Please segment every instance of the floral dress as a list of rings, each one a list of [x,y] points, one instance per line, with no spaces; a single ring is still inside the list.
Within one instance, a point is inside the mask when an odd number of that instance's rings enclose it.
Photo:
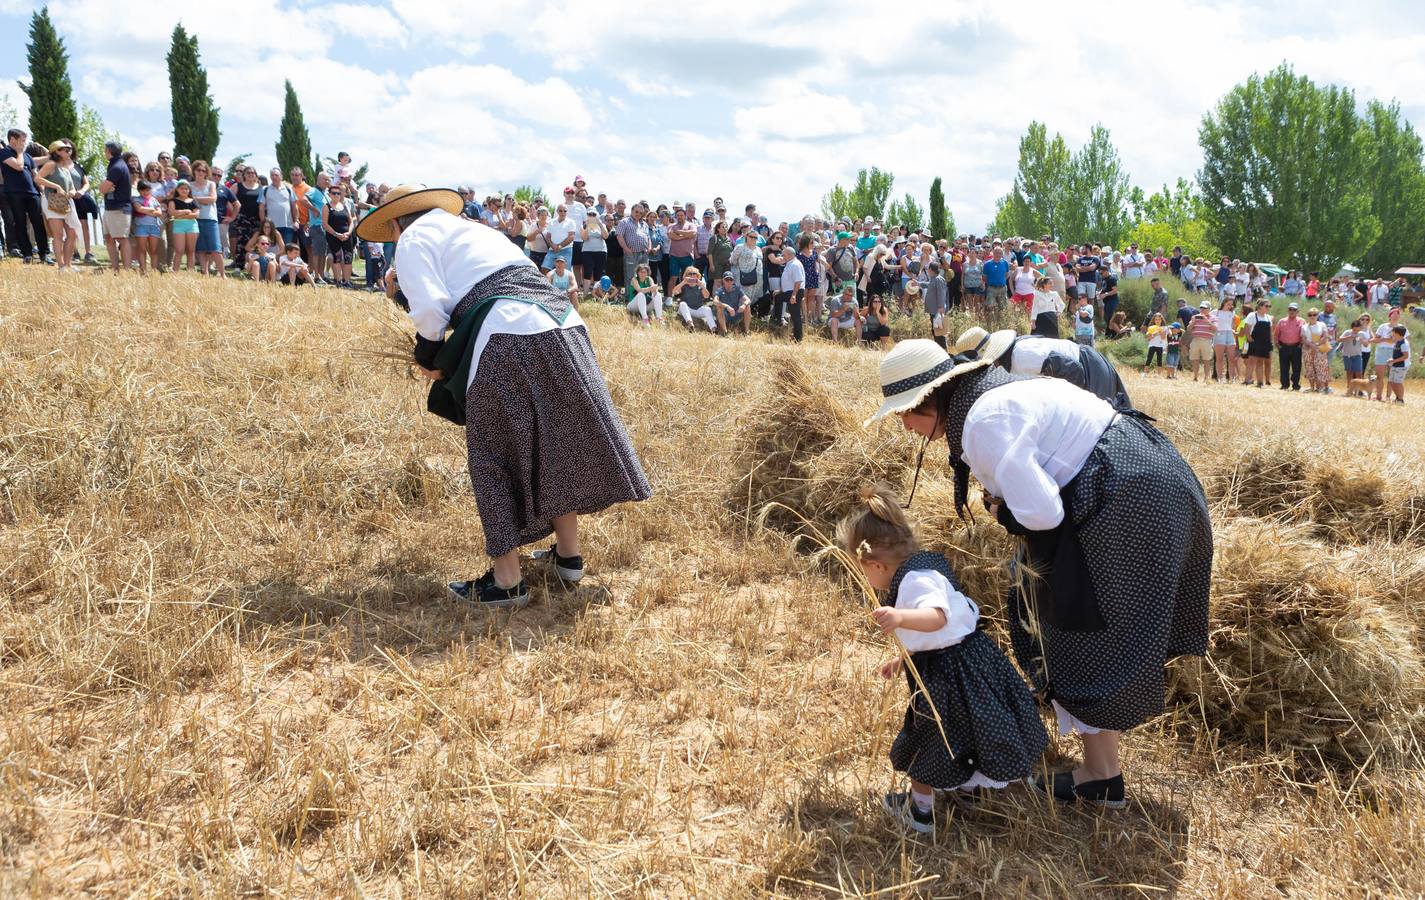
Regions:
[[[1314,383],[1330,381],[1328,328],[1320,322],[1304,327],[1305,337],[1303,344],[1303,370],[1308,380]]]

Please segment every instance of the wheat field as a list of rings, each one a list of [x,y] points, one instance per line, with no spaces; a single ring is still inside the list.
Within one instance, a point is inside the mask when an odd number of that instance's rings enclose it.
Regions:
[[[874,676],[891,650],[816,537],[871,475],[906,486],[915,447],[903,433],[848,428],[872,409],[877,355],[812,340],[805,346],[633,328],[617,309],[584,309],[605,374],[656,490],[652,500],[584,521],[590,576],[573,591],[531,568],[533,603],[522,612],[487,614],[446,598],[443,583],[485,571],[460,430],[424,412],[424,384],[382,353],[404,340],[404,320],[378,296],[204,280],[74,275],[0,265],[0,769],[0,896],[283,897],[1361,896],[1425,895],[1425,566],[1425,424],[1409,407],[1126,377],[1133,396],[1181,446],[1210,491],[1219,538],[1212,657],[1179,667],[1167,713],[1125,737],[1131,806],[1117,814],[1058,808],[1019,789],[943,824],[934,839],[907,839],[884,818],[876,798],[898,783],[884,758],[905,706],[905,685]],[[1005,541],[993,525],[953,519],[942,452],[931,451],[914,512],[928,541],[947,550],[997,634]],[[1056,740],[1051,762],[1066,760],[1073,745]]]

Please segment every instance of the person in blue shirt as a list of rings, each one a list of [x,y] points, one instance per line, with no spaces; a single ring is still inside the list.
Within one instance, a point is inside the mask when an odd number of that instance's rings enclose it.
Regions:
[[[1007,279],[1010,267],[1009,263],[1000,247],[995,247],[992,253],[992,258],[983,264],[985,282],[987,291],[987,297],[986,301],[990,308],[1003,308],[1007,301]]]

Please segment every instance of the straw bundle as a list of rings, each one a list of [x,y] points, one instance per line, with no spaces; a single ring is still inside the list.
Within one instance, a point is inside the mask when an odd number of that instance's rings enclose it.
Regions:
[[[1171,689],[1177,701],[1224,737],[1295,754],[1302,765],[1358,769],[1394,764],[1419,755],[1418,735],[1425,735],[1425,713],[1421,692],[1425,669],[1412,626],[1403,614],[1383,604],[1388,586],[1371,582],[1367,571],[1334,558],[1301,529],[1235,519],[1217,527],[1214,569],[1213,621],[1207,662],[1185,661],[1175,668]]]
[[[886,426],[865,430],[850,410],[813,379],[799,361],[786,355],[774,358],[765,387],[748,409],[736,439],[737,477],[730,490],[730,503],[740,515],[762,515],[765,523],[792,531],[805,530],[804,518],[828,535],[837,521],[854,507],[861,484],[883,482],[899,487],[914,463],[914,445],[907,437]]]
[[[1220,480],[1222,499],[1244,516],[1296,518],[1307,507],[1314,493],[1304,448],[1288,438],[1253,447],[1243,454],[1226,477]]]

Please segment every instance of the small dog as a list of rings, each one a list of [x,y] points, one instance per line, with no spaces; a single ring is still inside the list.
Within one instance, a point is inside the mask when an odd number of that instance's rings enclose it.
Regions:
[[[1370,392],[1374,377],[1367,378],[1354,378],[1348,379],[1347,385],[1348,389],[1348,394],[1353,396],[1359,394],[1363,396]]]

